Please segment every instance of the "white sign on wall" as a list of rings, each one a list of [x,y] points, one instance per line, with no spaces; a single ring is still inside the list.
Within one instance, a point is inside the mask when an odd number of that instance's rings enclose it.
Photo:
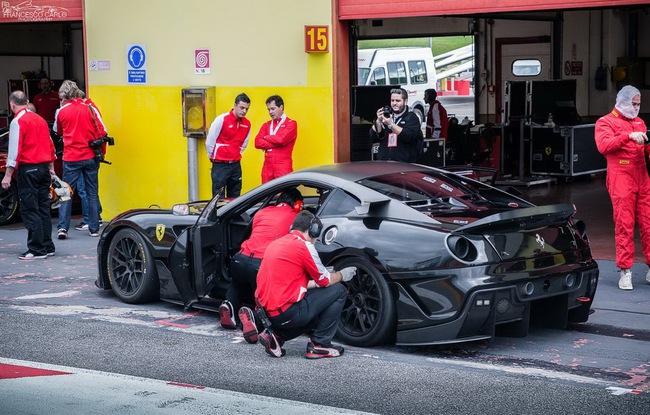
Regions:
[[[127,73],[128,83],[142,84],[146,83],[146,45],[142,44],[135,44],[131,45],[127,45]]]

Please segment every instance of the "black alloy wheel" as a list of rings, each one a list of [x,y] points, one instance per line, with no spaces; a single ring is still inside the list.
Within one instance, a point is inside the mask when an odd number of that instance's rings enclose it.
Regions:
[[[106,268],[113,291],[118,298],[127,303],[136,304],[159,300],[159,282],[152,255],[143,237],[135,229],[125,228],[118,231],[112,239],[110,243],[106,258]]]
[[[13,222],[18,216],[19,207],[17,185],[14,179],[12,180],[11,185],[7,190],[0,188],[0,225],[4,225]]]
[[[338,270],[351,266],[357,267],[357,273],[350,281],[344,283],[348,289],[348,294],[342,311],[336,336],[347,344],[354,346],[367,347],[394,342],[396,326],[396,318],[395,303],[387,282],[381,273],[366,258],[350,258],[343,261],[334,268]]]

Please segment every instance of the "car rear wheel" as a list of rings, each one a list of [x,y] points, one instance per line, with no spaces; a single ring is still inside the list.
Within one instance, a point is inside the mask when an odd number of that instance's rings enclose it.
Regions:
[[[0,188],[0,225],[4,225],[10,223],[15,220],[18,215],[18,195],[17,186],[15,180],[12,180],[11,185],[7,190]]]
[[[107,255],[107,270],[112,289],[118,298],[127,303],[135,304],[157,300],[159,296],[159,281],[151,253],[142,236],[134,230],[126,228],[118,231],[111,241]]]
[[[357,274],[353,279],[345,283],[348,289],[348,293],[339,322],[337,337],[346,343],[353,346],[367,347],[394,342],[396,323],[395,303],[387,282],[379,271],[366,258],[349,258],[336,265],[336,269],[352,266],[357,267]]]

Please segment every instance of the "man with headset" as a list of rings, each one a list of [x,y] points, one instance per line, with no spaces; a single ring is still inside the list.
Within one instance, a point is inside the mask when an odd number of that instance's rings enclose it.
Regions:
[[[267,314],[273,330],[265,329],[259,336],[259,340],[268,354],[274,357],[282,357],[286,353],[282,346],[285,341],[295,338],[304,333],[310,333],[310,340],[307,345],[305,357],[311,359],[342,356],[344,348],[332,343],[347,293],[346,287],[337,283],[351,280],[356,272],[356,267],[348,267],[338,271],[329,272],[322,263],[314,245],[322,230],[322,222],[309,211],[301,211],[294,220],[289,234],[272,242],[267,248],[257,276],[257,287],[255,294],[259,304]]]
[[[249,343],[256,343],[258,339],[258,334],[253,313],[249,307],[241,307],[241,299],[252,298],[256,287],[256,276],[266,249],[271,242],[289,233],[292,222],[303,206],[303,197],[299,190],[293,188],[285,191],[279,195],[275,204],[267,206],[261,209],[254,215],[250,237],[242,243],[240,251],[233,256],[230,268],[231,283],[226,293],[226,298],[220,306],[219,311],[221,319],[221,326],[226,329],[235,329],[237,325],[234,315],[238,314],[242,327],[244,338]]]

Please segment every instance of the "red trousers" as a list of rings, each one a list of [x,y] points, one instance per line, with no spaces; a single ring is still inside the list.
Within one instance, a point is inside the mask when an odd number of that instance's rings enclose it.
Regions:
[[[638,221],[643,252],[646,259],[646,263],[650,265],[650,180],[645,164],[637,163],[635,164],[608,166],[606,184],[612,202],[615,231],[616,257],[616,265],[622,269],[632,268],[634,261],[634,235],[635,223]]]

